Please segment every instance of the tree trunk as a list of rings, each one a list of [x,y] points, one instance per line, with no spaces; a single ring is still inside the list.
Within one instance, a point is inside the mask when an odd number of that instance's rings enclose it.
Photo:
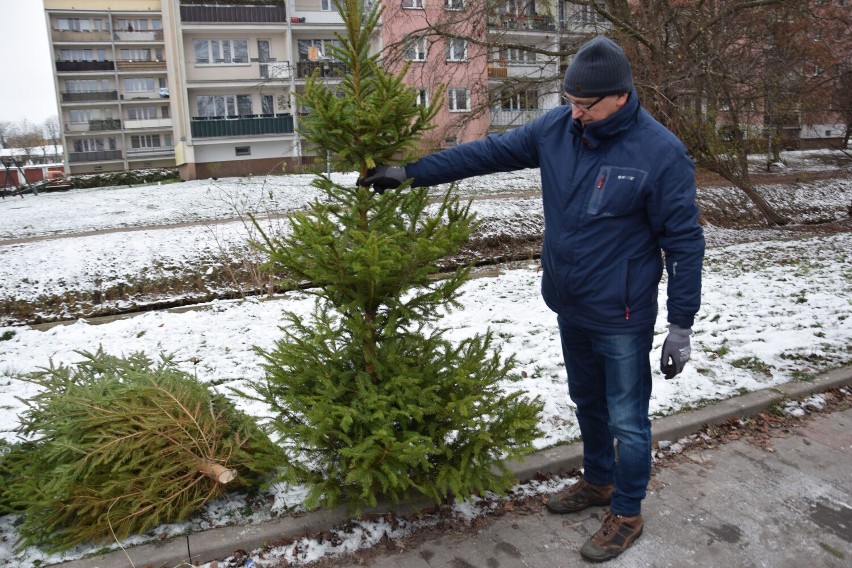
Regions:
[[[204,459],[198,461],[198,471],[208,477],[221,484],[226,484],[237,477],[237,472],[234,470],[228,469],[221,465],[209,461],[209,460]]]
[[[719,171],[717,168],[716,173],[720,174],[723,178],[730,182],[743,191],[746,195],[755,205],[770,225],[775,226],[783,226],[790,223],[790,219],[778,213],[763,197],[757,190],[751,182],[747,175],[743,177],[734,175],[727,171]]]

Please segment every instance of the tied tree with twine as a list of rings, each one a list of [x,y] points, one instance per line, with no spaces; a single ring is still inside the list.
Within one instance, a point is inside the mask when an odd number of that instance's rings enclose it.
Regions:
[[[442,313],[460,306],[460,289],[470,276],[470,266],[441,273],[441,260],[458,252],[478,225],[468,204],[461,204],[451,188],[433,204],[426,189],[408,186],[376,196],[367,187],[338,185],[327,175],[312,181],[324,196],[292,217],[292,231],[282,236],[263,233],[259,246],[269,257],[265,267],[289,287],[304,286],[316,299],[312,316],[305,321],[295,313],[284,313],[283,337],[269,350],[257,349],[264,361],[265,376],[240,394],[263,402],[274,411],[269,421],[286,453],[284,472],[287,481],[308,486],[307,506],[345,504],[355,513],[385,497],[395,501],[418,495],[440,502],[448,498],[508,489],[515,480],[503,462],[529,452],[537,435],[540,402],[505,388],[520,378],[512,373],[514,360],[495,353],[490,332],[451,343],[439,323]],[[412,157],[419,136],[430,128],[443,96],[435,96],[429,105],[418,105],[415,91],[404,83],[406,68],[396,75],[384,72],[369,40],[381,17],[378,3],[367,11],[360,0],[336,1],[347,31],[329,53],[351,71],[337,85],[327,85],[317,75],[307,80],[300,104],[308,109],[300,132],[320,155],[332,154],[339,170],[359,172],[362,177],[376,164],[404,162]]]
[[[0,458],[0,513],[20,513],[18,549],[34,545],[52,552],[65,550],[79,544],[118,541],[164,524],[184,520],[201,509],[207,502],[233,489],[255,489],[272,476],[281,459],[281,451],[252,419],[238,410],[229,399],[212,391],[166,357],[155,364],[141,352],[122,359],[99,351],[81,354],[85,359],[74,367],[52,365],[24,379],[40,387],[40,392],[27,400],[17,433],[24,441],[10,446]]]

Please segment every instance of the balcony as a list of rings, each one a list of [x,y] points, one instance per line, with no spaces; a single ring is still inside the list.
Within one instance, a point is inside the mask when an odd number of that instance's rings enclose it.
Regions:
[[[549,110],[547,109],[538,109],[510,110],[500,109],[490,111],[490,126],[493,128],[497,127],[501,129],[508,128],[514,128],[525,124],[541,116]]]
[[[53,42],[68,42],[81,43],[104,42],[109,42],[112,36],[109,31],[68,30],[63,30],[51,29],[51,38]]]
[[[58,60],[56,63],[56,68],[57,72],[97,71],[110,71],[114,70],[115,66],[113,61],[66,61]]]
[[[182,23],[286,23],[286,7],[282,4],[270,3],[266,5],[250,4],[234,5],[239,3],[234,2],[234,4],[224,5],[204,4],[206,5],[184,4],[180,5],[180,15]]]
[[[163,42],[163,30],[139,31],[121,30],[123,31],[116,31],[114,35],[116,41],[147,42]]]
[[[61,92],[62,103],[73,102],[85,102],[108,101],[118,101],[118,95],[117,91],[93,91],[91,92]]]
[[[498,16],[488,16],[487,21],[488,27],[493,29],[520,30],[543,31],[556,31],[556,23],[552,17],[544,15],[533,15],[504,13]]]
[[[172,129],[172,118],[160,118],[158,119],[141,119],[125,120],[124,125],[126,130],[137,129]]]
[[[294,130],[294,123],[292,115],[280,115],[278,116],[262,116],[227,119],[223,117],[194,117],[191,122],[191,131],[193,138],[244,136],[252,136],[272,134],[292,134]]]
[[[119,60],[117,63],[118,70],[123,71],[145,71],[152,70],[156,71],[159,70],[166,71],[167,66],[165,61],[153,60]]]
[[[303,79],[312,76],[316,70],[319,72],[319,77],[330,78],[341,78],[350,72],[349,67],[341,63],[330,61],[299,61],[297,64],[297,78]]]
[[[342,25],[343,21],[342,17],[336,10],[324,11],[307,11],[296,6],[290,20],[294,30],[298,30],[299,27],[307,27],[315,25]]]
[[[122,159],[122,154],[120,150],[112,150],[108,151],[76,152],[69,152],[69,162],[75,163],[84,162],[102,162]]]
[[[487,69],[487,74],[489,78],[504,78],[508,77],[508,69],[504,66],[488,66]]]
[[[127,149],[125,152],[126,158],[130,160],[157,158],[174,158],[175,150],[173,146],[163,146],[161,147],[151,147]]]
[[[117,130],[121,130],[121,121],[118,119],[93,119],[89,121],[89,131],[96,131]]]

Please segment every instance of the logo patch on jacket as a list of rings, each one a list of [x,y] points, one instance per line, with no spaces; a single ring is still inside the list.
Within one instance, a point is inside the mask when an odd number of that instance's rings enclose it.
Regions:
[[[647,176],[647,171],[638,169],[612,166],[603,166],[599,170],[595,179],[595,185],[588,204],[587,213],[592,216],[608,217],[626,215],[632,212],[637,203]]]

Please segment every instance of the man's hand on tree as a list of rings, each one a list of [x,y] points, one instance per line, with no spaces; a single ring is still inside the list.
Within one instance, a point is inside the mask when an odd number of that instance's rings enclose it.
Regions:
[[[396,189],[407,179],[404,167],[394,167],[378,166],[368,170],[367,174],[364,178],[360,178],[357,182],[359,186],[368,187],[373,187],[375,192],[382,195],[387,189]]]

